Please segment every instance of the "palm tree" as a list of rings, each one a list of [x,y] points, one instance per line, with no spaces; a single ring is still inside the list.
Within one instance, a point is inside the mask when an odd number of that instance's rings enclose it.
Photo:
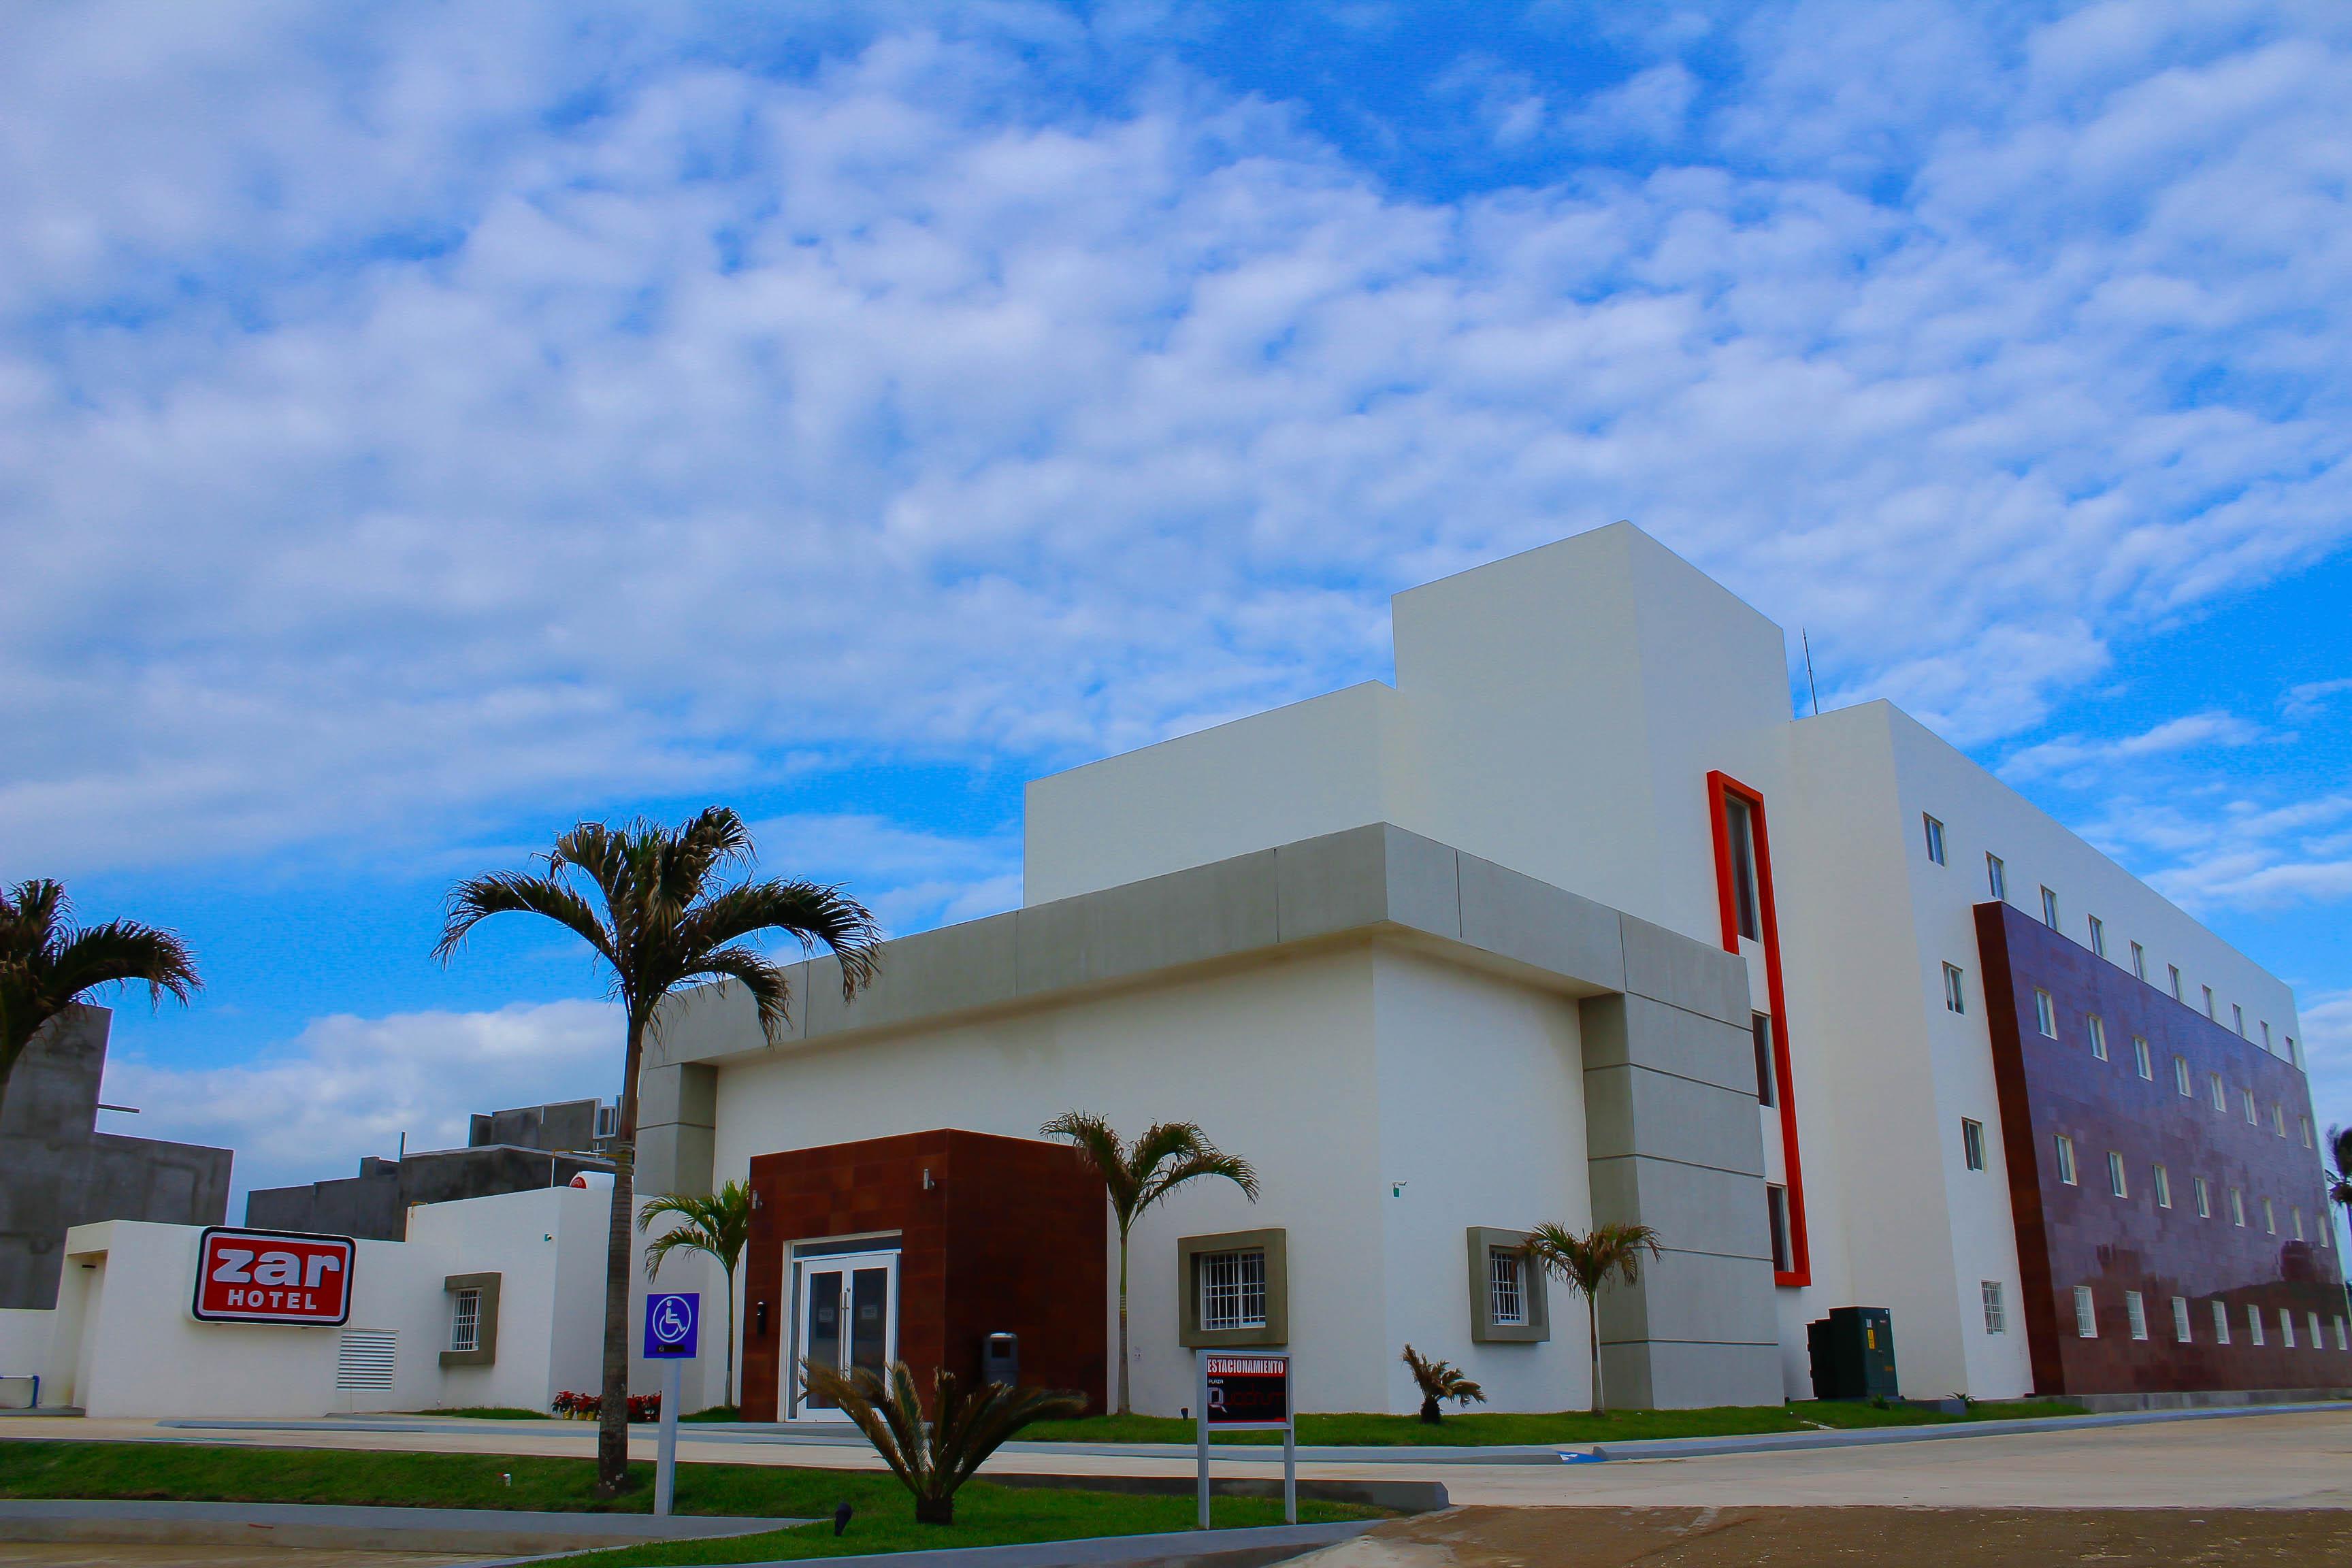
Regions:
[[[1544,1224],[1529,1234],[1528,1255],[1539,1267],[1563,1279],[1587,1300],[1592,1387],[1592,1408],[1596,1414],[1606,1414],[1597,1335],[1597,1292],[1613,1274],[1629,1285],[1637,1282],[1642,1254],[1645,1248],[1654,1259],[1660,1255],[1659,1235],[1652,1226],[1637,1224],[1607,1224],[1581,1236],[1556,1224]]]
[[[1441,1401],[1451,1398],[1465,1407],[1473,1402],[1486,1402],[1480,1384],[1469,1379],[1462,1370],[1444,1361],[1423,1358],[1409,1343],[1404,1346],[1402,1360],[1408,1365],[1423,1398],[1418,1416],[1423,1423],[1436,1425],[1442,1423]]]
[[[446,964],[478,923],[494,915],[515,911],[551,919],[578,935],[602,960],[625,1018],[626,1042],[617,1132],[610,1150],[614,1167],[609,1228],[597,1489],[608,1498],[625,1487],[628,1266],[639,1070],[662,999],[679,988],[708,980],[740,983],[755,1001],[761,1030],[772,1044],[780,1043],[791,997],[787,971],[755,944],[769,931],[797,938],[804,952],[821,942],[838,957],[845,1001],[870,983],[878,957],[878,933],[869,911],[837,888],[792,880],[719,881],[719,874],[753,853],[749,832],[733,810],[714,806],[675,828],[640,820],[621,827],[583,822],[557,839],[540,873],[492,873],[467,879],[452,889],[435,956]]]
[[[2333,1169],[2326,1173],[2328,1182],[2328,1197],[2331,1202],[2343,1206],[2352,1215],[2352,1128],[2331,1126],[2326,1132],[2326,1146],[2334,1161]]]
[[[910,1371],[903,1361],[890,1363],[887,1381],[869,1368],[856,1368],[846,1374],[810,1359],[803,1363],[804,1385],[811,1396],[836,1405],[857,1425],[895,1475],[913,1493],[917,1522],[952,1525],[954,1494],[1000,1445],[1033,1421],[1083,1414],[1088,1400],[1080,1391],[1014,1387],[992,1382],[968,1394],[957,1375],[942,1367],[935,1370],[931,1418],[926,1422]]]
[[[1254,1203],[1259,1194],[1255,1172],[1246,1161],[1219,1152],[1192,1122],[1154,1123],[1129,1150],[1104,1118],[1073,1110],[1043,1124],[1040,1132],[1074,1142],[1104,1180],[1118,1226],[1119,1249],[1118,1415],[1131,1414],[1129,1350],[1129,1235],[1136,1219],[1174,1190],[1198,1178],[1219,1177],[1234,1182]]]
[[[72,922],[71,903],[61,882],[30,879],[0,892],[0,1105],[14,1070],[37,1033],[89,993],[110,984],[145,984],[155,1005],[168,994],[184,1005],[201,986],[189,950],[176,933],[121,920],[81,929]]]
[[[669,1194],[647,1201],[638,1212],[637,1227],[642,1234],[658,1215],[677,1215],[682,1222],[654,1239],[646,1250],[645,1268],[649,1282],[655,1279],[663,1261],[674,1251],[699,1251],[718,1261],[725,1274],[728,1321],[723,1404],[736,1405],[734,1377],[736,1335],[735,1277],[741,1253],[748,1240],[753,1205],[747,1183],[732,1179],[712,1194],[698,1195]]]

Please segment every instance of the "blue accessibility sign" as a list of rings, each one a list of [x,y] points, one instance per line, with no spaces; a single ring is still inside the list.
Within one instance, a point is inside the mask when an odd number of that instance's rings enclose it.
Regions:
[[[698,1292],[649,1294],[646,1300],[644,1353],[646,1359],[692,1359],[697,1353],[699,1311]]]

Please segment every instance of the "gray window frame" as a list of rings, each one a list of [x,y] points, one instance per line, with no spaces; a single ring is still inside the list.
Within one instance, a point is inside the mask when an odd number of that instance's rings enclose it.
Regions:
[[[444,1349],[439,1352],[439,1365],[444,1368],[473,1366],[485,1367],[494,1364],[496,1355],[501,1274],[495,1272],[453,1275],[445,1278],[444,1290],[450,1300],[453,1315],[458,1293],[470,1290],[478,1293],[476,1347],[468,1351]]]
[[[1179,1341],[1186,1348],[1271,1347],[1287,1344],[1287,1293],[1286,1232],[1279,1227],[1181,1237],[1178,1242]],[[1203,1256],[1255,1249],[1264,1252],[1265,1290],[1265,1322],[1262,1327],[1213,1331],[1201,1327],[1200,1260]]]
[[[1482,1343],[1546,1342],[1550,1337],[1545,1273],[1530,1258],[1521,1274],[1527,1321],[1524,1324],[1496,1324],[1492,1319],[1488,1268],[1491,1251],[1522,1249],[1529,1237],[1527,1231],[1472,1226],[1466,1229],[1467,1268],[1473,1342]]]

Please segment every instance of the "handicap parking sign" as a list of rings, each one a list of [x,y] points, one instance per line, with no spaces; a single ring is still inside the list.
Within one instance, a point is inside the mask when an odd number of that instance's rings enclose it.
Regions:
[[[690,1359],[696,1356],[698,1325],[698,1292],[650,1294],[646,1301],[644,1354],[648,1359]]]

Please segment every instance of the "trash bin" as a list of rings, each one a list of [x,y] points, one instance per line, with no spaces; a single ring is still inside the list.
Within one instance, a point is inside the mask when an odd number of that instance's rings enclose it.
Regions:
[[[982,1381],[1017,1386],[1019,1382],[1019,1351],[1017,1335],[1008,1332],[995,1332],[984,1336],[982,1352]]]
[[[1855,1400],[1900,1397],[1891,1327],[1891,1310],[1882,1308],[1844,1307],[1832,1310],[1828,1317],[1808,1324],[1808,1342],[1814,1396],[1823,1400]]]

